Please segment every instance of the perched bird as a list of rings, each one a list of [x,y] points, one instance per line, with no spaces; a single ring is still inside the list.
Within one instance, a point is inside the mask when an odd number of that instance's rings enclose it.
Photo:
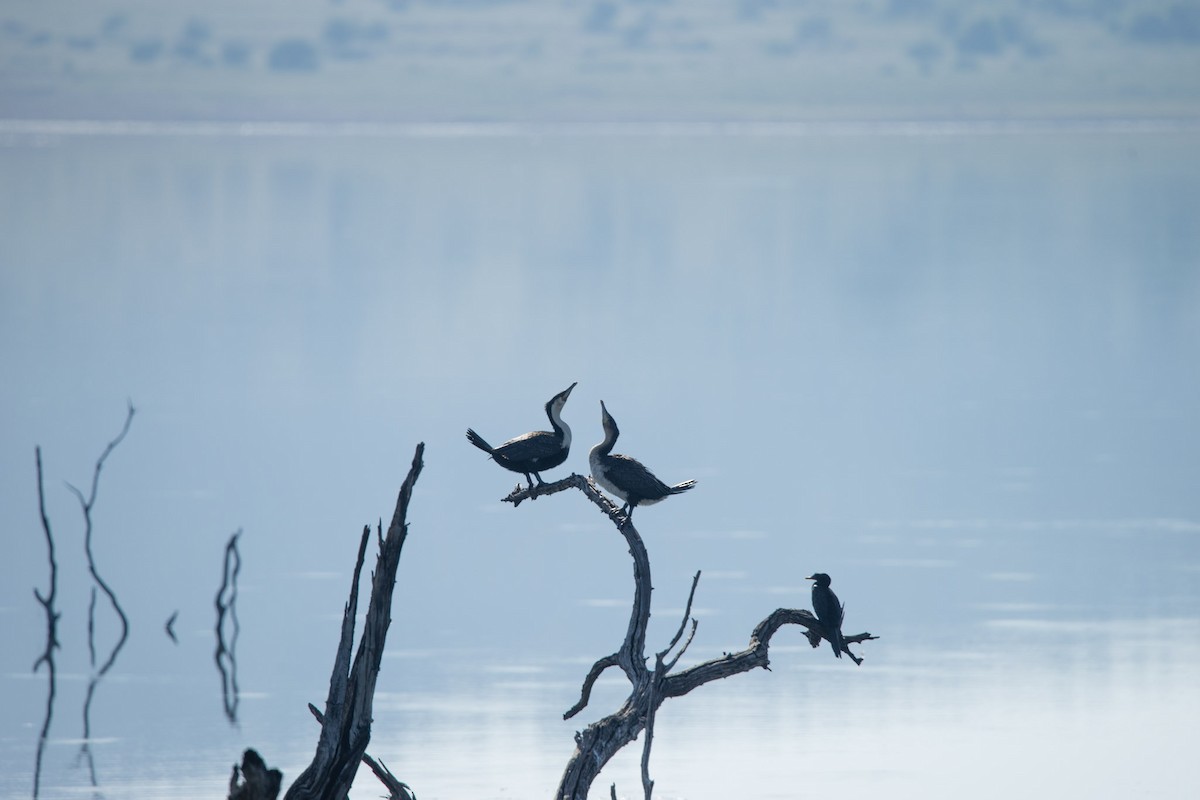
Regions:
[[[665,484],[655,476],[642,464],[629,456],[611,454],[612,450],[619,435],[619,428],[601,400],[604,440],[591,449],[589,459],[592,476],[599,485],[624,501],[622,511],[627,512],[631,519],[633,507],[657,503],[669,495],[678,494],[690,489],[696,484],[693,479],[671,486]]]
[[[532,489],[535,477],[539,484],[544,483],[539,472],[561,465],[567,459],[571,443],[571,430],[561,417],[562,410],[577,381],[545,403],[545,410],[552,427],[553,431],[534,431],[509,440],[496,447],[490,445],[471,428],[466,431],[467,438],[473,445],[490,454],[496,463],[509,470],[523,474]]]
[[[829,575],[824,573],[815,573],[805,579],[815,581],[812,590],[812,601],[813,609],[824,630],[825,636],[829,641],[837,657],[841,659],[841,654],[844,647],[841,630],[844,608],[835,594],[830,587],[831,580]]]

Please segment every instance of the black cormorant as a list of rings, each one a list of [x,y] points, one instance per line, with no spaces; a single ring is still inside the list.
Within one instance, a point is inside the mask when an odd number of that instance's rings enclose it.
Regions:
[[[509,470],[523,474],[532,489],[535,477],[538,484],[543,483],[540,472],[561,465],[567,459],[571,442],[571,430],[561,417],[562,410],[577,381],[545,403],[545,410],[552,427],[553,431],[534,431],[509,440],[496,447],[490,445],[471,428],[466,431],[467,438],[473,445],[490,454],[496,463]]]
[[[824,630],[825,636],[829,641],[839,659],[844,645],[842,638],[841,627],[843,619],[844,609],[837,597],[830,587],[831,580],[829,575],[824,573],[815,573],[805,579],[815,581],[812,590],[812,601],[813,609]]]
[[[669,487],[651,473],[644,465],[629,456],[612,454],[612,450],[619,435],[619,428],[601,400],[604,440],[591,449],[589,459],[592,476],[598,484],[624,501],[623,511],[631,517],[634,506],[655,504],[668,496],[689,490],[696,484],[693,479]]]

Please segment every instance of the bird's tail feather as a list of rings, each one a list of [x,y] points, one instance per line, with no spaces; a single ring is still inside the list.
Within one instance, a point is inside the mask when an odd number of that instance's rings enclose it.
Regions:
[[[478,434],[472,429],[468,428],[466,432],[466,436],[469,442],[478,448],[490,454],[493,454],[493,448]]]
[[[670,487],[670,494],[676,494],[684,492],[693,488],[696,484],[696,480],[688,480]]]
[[[834,650],[837,657],[841,659],[844,643],[841,632],[841,622],[844,618],[845,610],[845,604],[838,602],[839,609],[837,629],[834,634],[830,639],[830,643]]]

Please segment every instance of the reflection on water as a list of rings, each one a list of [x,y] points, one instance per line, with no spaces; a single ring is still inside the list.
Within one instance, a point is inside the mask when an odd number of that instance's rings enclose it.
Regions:
[[[772,672],[716,683],[663,706],[657,720],[653,775],[662,797],[796,797],[798,793],[820,796],[875,797],[882,793],[940,798],[1029,796],[1031,788],[1073,796],[1114,797],[1134,787],[1152,797],[1183,790],[1178,764],[1196,730],[1194,715],[1200,696],[1193,674],[1200,657],[1200,622],[1194,619],[1134,625],[1091,623],[1039,632],[1034,638],[980,632],[972,651],[924,651],[896,641],[858,671],[811,658],[808,646],[773,648]],[[571,749],[572,724],[559,722],[547,697],[557,694],[564,708],[578,688],[557,680],[547,684],[466,686],[451,695],[387,695],[380,719],[404,718],[402,725],[382,724],[371,745],[381,753],[395,752],[412,784],[437,797],[540,797],[553,786]],[[596,785],[601,789],[615,780],[622,797],[640,797],[639,746],[616,757]],[[464,753],[481,765],[463,774]],[[566,677],[570,670],[555,666],[553,675]]]
[[[916,794],[931,798],[1012,797],[1037,786],[1069,795],[1114,797],[1135,789],[1152,797],[1186,790],[1178,767],[1196,734],[1200,692],[1193,677],[1200,662],[1200,619],[1057,621],[999,618],[968,631],[956,649],[927,649],[896,638],[878,644],[860,669],[815,656],[803,640],[772,647],[772,670],[712,684],[663,706],[657,720],[653,774],[660,796],[698,798],[741,796],[789,799],[799,792],[855,797]],[[425,798],[545,797],[555,784],[572,749],[573,730],[587,722],[563,723],[560,714],[576,698],[586,660],[507,663],[513,653],[431,651],[418,658],[422,670],[385,663],[383,684],[404,686],[396,672],[421,673],[414,687],[380,691],[371,750]],[[120,727],[122,736],[92,743],[105,764],[104,795],[118,797],[222,796],[225,777],[242,744],[268,744],[287,781],[309,759],[317,730],[300,729],[292,708],[306,690],[282,692],[248,702],[243,736],[233,736],[202,710],[209,701],[176,682],[147,686],[147,678],[128,675],[119,684],[122,702],[147,693],[172,709],[164,720],[124,719],[116,709],[104,725]],[[617,782],[621,797],[641,796],[637,748],[616,757],[596,786]],[[76,780],[62,760],[68,741],[51,741],[43,797],[70,795]],[[597,717],[618,701],[628,687],[598,685],[592,706]],[[8,738],[5,763],[29,749],[33,739]],[[2,787],[6,796],[22,793],[26,784],[8,771]],[[377,797],[378,789],[365,771],[355,798]],[[206,720],[184,737],[177,729],[179,720]],[[6,695],[11,695],[16,678],[7,678]]]
[[[586,505],[555,496],[512,510],[497,503],[512,485],[461,439],[466,424],[501,430],[523,415],[535,423],[548,394],[578,379],[566,416],[578,443],[563,471],[585,471],[587,447],[599,439],[599,400],[622,407],[622,441],[664,472],[701,478],[688,503],[638,512],[657,581],[650,640],[668,640],[696,569],[698,633],[688,655],[699,660],[744,647],[750,630],[774,608],[808,606],[807,574],[835,574],[850,628],[880,634],[860,668],[811,650],[800,634],[776,637],[771,671],[740,676],[666,703],[657,716],[653,774],[660,797],[981,796],[1186,794],[1181,747],[1198,733],[1200,519],[1195,453],[1200,450],[1200,231],[1194,223],[1200,166],[1185,132],[1038,131],[1014,134],[698,136],[327,137],[61,136],[0,147],[0,357],[9,375],[0,400],[0,524],[11,532],[1,564],[0,796],[28,796],[46,695],[28,670],[46,635],[28,588],[44,567],[28,455],[37,441],[57,457],[46,477],[49,514],[79,513],[60,479],[86,470],[119,402],[139,400],[139,429],[106,477],[96,557],[131,618],[127,650],[94,700],[101,792],[125,798],[224,796],[231,766],[250,745],[292,779],[309,762],[319,732],[306,707],[324,694],[356,532],[393,498],[408,447],[425,439],[430,463],[414,502],[370,751],[428,798],[545,797],[556,784],[582,721],[562,722],[591,663],[621,641],[631,587],[626,551]],[[241,528],[236,728],[213,680],[212,625],[212,576],[192,565],[215,563],[233,528]],[[58,708],[81,708],[87,689],[87,566],[76,544],[61,548]],[[71,742],[51,733],[43,755],[42,798],[91,791]],[[637,753],[622,754],[596,785],[638,795]],[[622,700],[628,686],[601,680],[589,707],[597,717]],[[159,632],[164,609],[178,609],[177,646]],[[355,796],[379,793],[368,775]]]

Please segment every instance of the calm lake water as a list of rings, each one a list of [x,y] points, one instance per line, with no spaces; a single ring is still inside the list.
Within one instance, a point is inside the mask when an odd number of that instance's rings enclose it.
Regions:
[[[0,797],[30,797],[48,677],[30,670],[45,645],[45,621],[31,591],[48,587],[49,569],[37,508],[33,447],[41,444],[59,569],[59,685],[41,775],[41,797],[224,797],[231,765],[252,745],[291,782],[311,757],[318,729],[304,705],[322,702],[361,525],[388,516],[417,441],[426,441],[426,468],[415,493],[369,748],[426,799],[551,797],[578,729],[617,707],[627,686],[608,673],[580,718],[562,722],[592,661],[620,645],[633,586],[625,543],[585,499],[568,492],[514,509],[498,502],[516,482],[462,438],[469,425],[494,442],[544,425],[544,401],[578,380],[565,412],[577,444],[558,476],[585,470],[603,399],[622,427],[618,451],[636,455],[668,482],[697,478],[697,490],[636,513],[655,571],[651,651],[669,641],[697,569],[695,662],[744,647],[753,626],[776,607],[809,607],[807,574],[827,571],[847,608],[845,630],[877,633],[860,668],[786,629],[775,636],[771,669],[707,685],[659,710],[652,765],[657,798],[1185,796],[1200,789],[1189,763],[1200,728],[1200,146],[1196,130],[1170,126],[913,126],[803,128],[333,128],[7,129],[0,135],[0,506],[6,551],[0,567]],[[88,579],[78,503],[63,482],[89,489],[94,460],[121,427],[127,398],[138,408],[130,434],[105,464],[93,517],[96,565],[128,613],[131,636],[92,702],[90,759],[79,757],[88,677]],[[236,725],[227,721],[213,651],[225,543],[240,528]],[[640,796],[639,742],[603,772],[593,795]],[[94,632],[101,662],[120,631],[102,599]],[[353,796],[377,797],[381,789],[364,771]],[[175,611],[177,644],[163,630]]]

